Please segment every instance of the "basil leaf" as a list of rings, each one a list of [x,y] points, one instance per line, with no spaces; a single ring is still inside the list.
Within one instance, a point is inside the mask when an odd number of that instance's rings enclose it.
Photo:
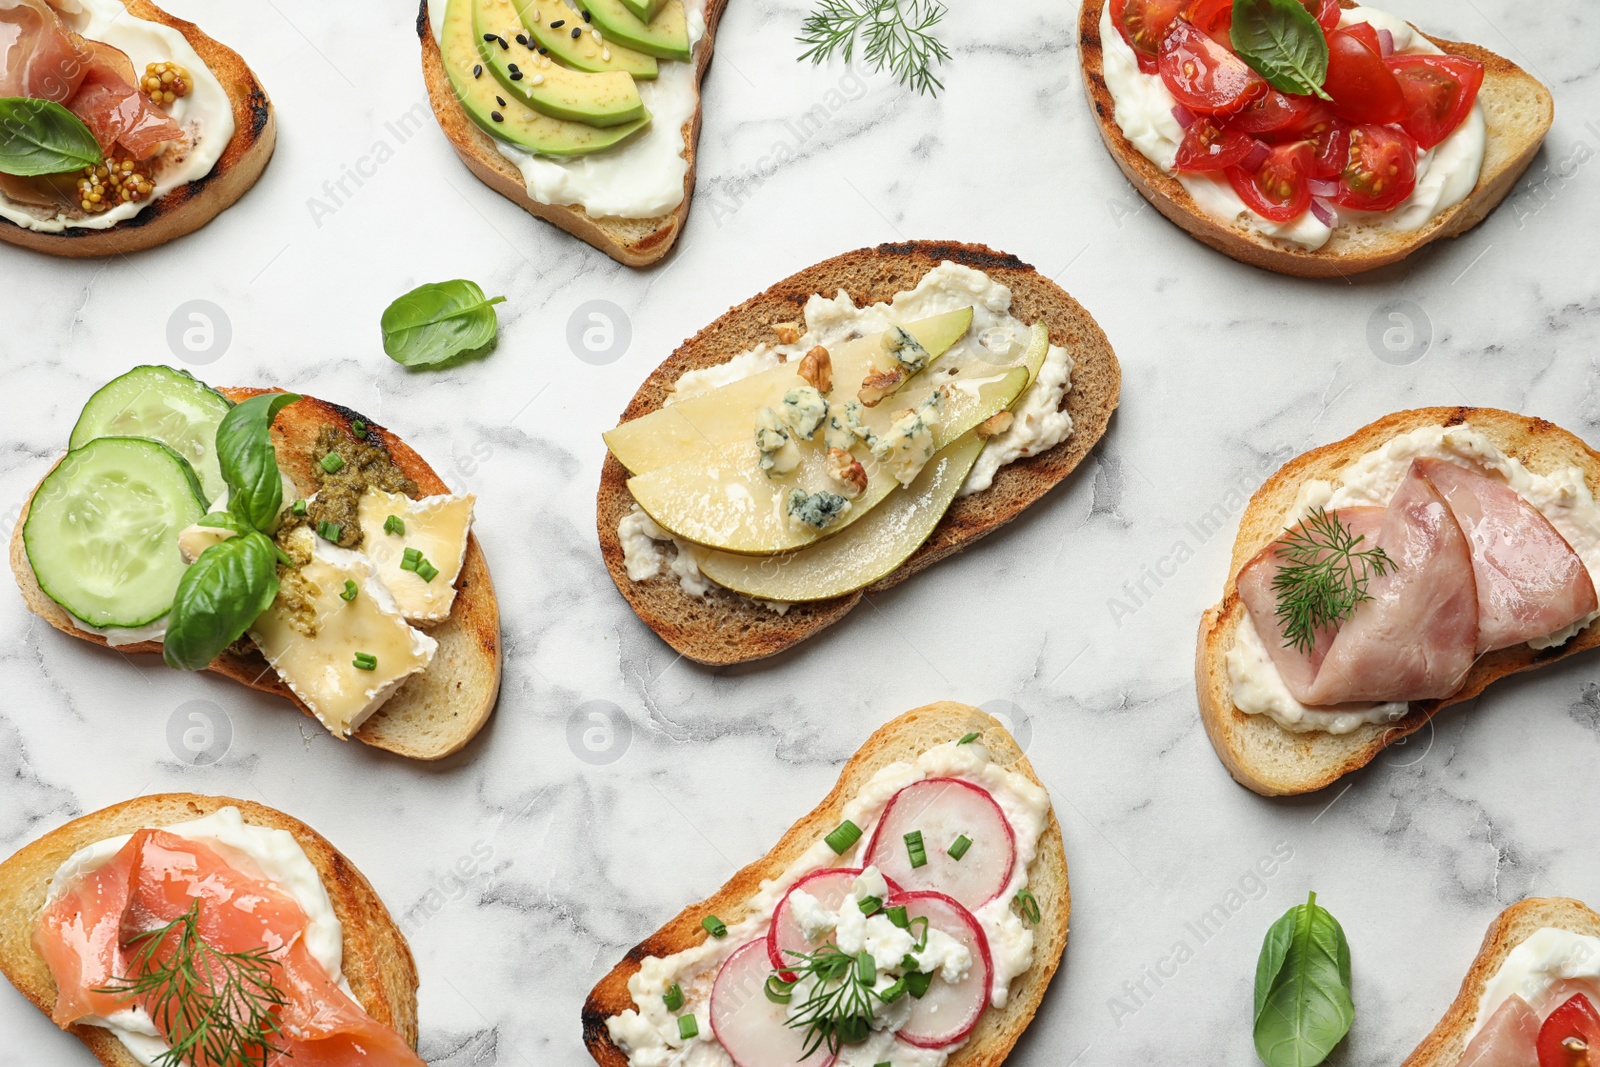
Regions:
[[[461,354],[485,348],[496,338],[498,323],[494,305],[504,302],[505,297],[486,298],[482,289],[474,281],[458,280],[424,285],[398,298],[384,312],[381,322],[385,352],[396,362],[408,367],[435,366]]]
[[[103,160],[99,144],[84,122],[62,105],[48,100],[14,97],[0,98],[0,173],[26,177],[65,173],[100,164]]]
[[[269,530],[282,507],[282,485],[275,453],[270,438],[270,427],[280,409],[302,398],[294,393],[269,393],[252,397],[236,405],[227,412],[217,430],[216,447],[221,472],[229,491],[228,510],[258,530]]]
[[[245,534],[253,532],[254,528],[245,520],[230,512],[211,512],[201,517],[194,525],[207,528],[228,530],[236,534]]]
[[[1329,49],[1323,30],[1309,10],[1298,0],[1234,0],[1231,39],[1235,52],[1274,88],[1298,95],[1314,95],[1326,100],[1332,99],[1322,88],[1327,72]]]
[[[279,589],[276,546],[264,534],[253,531],[209,547],[184,572],[178,585],[163,644],[163,655],[168,666],[184,670],[202,670],[239,637],[273,602]]]
[[[1354,1018],[1350,950],[1341,926],[1328,911],[1317,905],[1314,892],[1305,904],[1290,909],[1268,930],[1258,962],[1255,986],[1254,1040],[1258,1054],[1267,1067],[1316,1067],[1348,1033]]]

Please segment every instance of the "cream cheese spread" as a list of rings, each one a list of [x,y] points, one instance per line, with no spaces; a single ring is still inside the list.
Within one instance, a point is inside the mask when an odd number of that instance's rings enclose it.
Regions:
[[[728,933],[667,957],[646,957],[628,985],[636,1006],[606,1020],[609,1035],[628,1056],[630,1067],[733,1067],[733,1061],[716,1041],[709,1019],[710,989],[721,966],[736,950],[766,935],[774,909],[800,877],[828,867],[859,867],[876,823],[890,798],[908,785],[932,777],[958,777],[982,786],[993,796],[1015,833],[1016,860],[1010,881],[995,899],[973,913],[987,938],[993,970],[989,1004],[998,1009],[1008,1002],[1011,982],[1033,965],[1034,933],[1012,909],[1013,901],[1026,882],[1051,810],[1048,793],[1024,775],[1000,767],[980,744],[959,745],[951,741],[928,750],[912,762],[896,762],[877,771],[844,806],[841,815],[864,831],[858,843],[840,856],[821,837],[776,878],[763,881],[745,919],[728,927]],[[941,1049],[918,1049],[896,1041],[887,1025],[861,1044],[843,1046],[837,1067],[868,1067],[889,1060],[897,1067],[940,1067],[960,1044]],[[681,1039],[676,1016],[692,1012],[699,1026],[698,1037]],[[674,983],[680,986],[686,1001],[676,1013],[666,1009],[662,996]],[[947,952],[940,962],[957,974],[964,965],[959,953]],[[869,941],[866,925],[845,935]],[[820,925],[822,908],[813,908],[810,921]]]
[[[1176,102],[1160,76],[1140,71],[1136,55],[1112,22],[1110,2],[1103,4],[1100,27],[1105,82],[1114,102],[1114,119],[1122,132],[1144,157],[1176,177],[1204,213],[1225,223],[1240,223],[1259,235],[1311,251],[1324,247],[1335,232],[1311,211],[1287,223],[1272,222],[1251,210],[1232,188],[1224,174],[1175,172],[1173,164],[1185,131],[1172,112]],[[1486,152],[1486,120],[1481,100],[1458,128],[1440,144],[1418,155],[1416,188],[1411,197],[1390,212],[1363,212],[1339,208],[1338,225],[1404,233],[1424,227],[1439,213],[1465,200],[1477,185]],[[1393,35],[1395,53],[1442,54],[1438,48],[1403,20],[1375,8],[1357,7],[1343,11],[1340,27],[1366,22]]]
[[[1591,981],[1596,989],[1589,995],[1600,1005],[1600,938],[1556,928],[1545,927],[1538,930],[1510,951],[1501,966],[1486,984],[1479,1001],[1477,1016],[1465,1039],[1464,1046],[1468,1045],[1502,1003],[1514,995],[1519,996],[1531,1006],[1540,1004],[1560,985],[1568,980]]]
[[[105,229],[133,217],[164,194],[208,175],[231,141],[235,130],[233,108],[225,89],[181,32],[166,25],[137,18],[118,0],[48,0],[69,28],[86,38],[116,47],[127,54],[137,72],[143,72],[149,63],[175,62],[189,71],[192,91],[164,108],[188,136],[188,144],[169,146],[159,158],[162,162],[153,191],[146,200],[124,203],[103,213],[82,217],[56,216],[42,218],[38,209],[0,197],[0,217],[37,232],[59,233],[69,228]],[[131,637],[119,644],[149,638]]]
[[[269,882],[294,899],[309,920],[303,939],[310,954],[347,995],[353,995],[342,973],[343,928],[319,873],[292,834],[287,831],[245,823],[238,808],[224,807],[202,818],[159,828],[166,832],[201,843],[218,842],[249,855]],[[170,1051],[147,1012],[141,1008],[129,1008],[106,1019],[86,1018],[79,1022],[108,1029],[143,1067],[156,1067],[157,1061]],[[73,882],[107,864],[131,839],[130,834],[99,841],[74,853],[56,870],[47,890],[46,905],[58,898]]]
[[[957,368],[980,362],[993,362],[998,368],[1013,361],[1030,334],[1029,327],[1010,314],[1011,290],[981,271],[947,261],[927,272],[914,288],[898,293],[892,300],[858,308],[843,289],[834,297],[812,294],[804,309],[806,332],[792,343],[763,343],[723,363],[686,372],[676,380],[666,404],[691,398],[803,357],[815,346],[833,347],[850,340],[971,305],[974,317],[968,332],[937,361],[941,368]],[[1060,406],[1071,388],[1072,357],[1066,349],[1052,344],[1037,377],[1015,405],[1013,426],[990,439],[959,492],[962,497],[989,489],[999,469],[1021,458],[1036,455],[1060,443],[1072,432],[1072,419]],[[671,537],[636,507],[619,522],[618,534],[630,580],[645,581],[669,568],[687,594],[701,598],[721,587],[702,574],[695,560],[696,545]],[[787,611],[789,604],[755,600],[774,610]],[[676,548],[669,558],[662,553],[668,542]]]
[[[660,60],[657,78],[636,81],[641,100],[653,118],[644,130],[611,149],[570,158],[545,157],[528,152],[498,138],[492,138],[497,151],[521,171],[529,198],[544,204],[582,207],[590,216],[636,219],[655,218],[672,212],[683,202],[688,168],[682,127],[691,121],[699,104],[698,52],[706,35],[705,0],[684,0],[691,51],[697,54],[690,62]],[[435,40],[441,39],[446,0],[430,0],[429,13]]]
[[[1332,480],[1311,480],[1302,485],[1297,500],[1282,522],[1288,529],[1319,508],[1331,511],[1352,506],[1387,506],[1416,458],[1453,460],[1499,478],[1542,514],[1573,548],[1600,590],[1600,510],[1580,468],[1570,465],[1539,475],[1503,451],[1484,433],[1466,424],[1451,427],[1429,426],[1399,435],[1350,464]],[[1308,707],[1295,700],[1280,676],[1262,639],[1246,613],[1226,659],[1235,706],[1249,714],[1267,714],[1289,730],[1348,733],[1365,724],[1393,721],[1405,715],[1408,704],[1353,705],[1331,710]],[[1600,616],[1598,612],[1561,631],[1530,642],[1534,648],[1558,647]]]

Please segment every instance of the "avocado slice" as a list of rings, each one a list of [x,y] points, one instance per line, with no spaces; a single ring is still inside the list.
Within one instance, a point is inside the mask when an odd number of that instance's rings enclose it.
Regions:
[[[585,155],[617,145],[650,124],[649,114],[630,123],[604,128],[553,118],[506,97],[502,86],[481,63],[473,28],[473,0],[448,0],[440,44],[443,64],[455,95],[473,121],[491,135],[535,154],[562,157]]]
[[[474,34],[480,58],[504,88],[505,94],[549,116],[608,128],[641,118],[646,110],[632,77],[624,72],[589,73],[571,70],[560,66],[523,43],[529,39],[519,33],[521,23],[510,0],[474,0]]]
[[[691,52],[685,11],[681,0],[666,0],[652,19],[647,22],[642,20],[624,5],[624,0],[577,0],[605,39],[659,58],[686,61],[691,60]]]
[[[652,80],[658,76],[658,65],[655,58],[613,42],[601,40],[595,32],[581,32],[577,38],[571,36],[572,29],[589,30],[589,24],[562,0],[512,0],[531,41],[551,57],[573,69],[587,72],[620,71],[630,74],[637,80]]]
[[[623,0],[625,7],[642,21],[647,22],[653,19],[660,9],[665,0]]]

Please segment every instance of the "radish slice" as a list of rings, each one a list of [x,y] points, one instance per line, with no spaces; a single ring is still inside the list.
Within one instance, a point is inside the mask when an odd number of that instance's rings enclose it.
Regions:
[[[927,917],[930,929],[942,931],[964,945],[972,955],[972,963],[964,980],[951,984],[936,975],[923,998],[911,1000],[910,1016],[896,1036],[909,1044],[924,1048],[942,1048],[965,1039],[976,1026],[988,1002],[992,977],[992,962],[986,938],[976,918],[956,901],[945,895],[933,892],[912,892],[893,897],[893,904],[906,906],[909,918]]]
[[[716,1039],[738,1067],[792,1067],[802,1063],[803,1033],[787,1026],[787,1006],[774,1003],[765,996],[764,986],[772,972],[764,941],[753,941],[736,950],[722,966],[713,984],[710,1002],[710,1021]],[[824,1057],[815,1061],[818,1067],[829,1067],[835,1059],[824,1050]]]
[[[783,897],[775,908],[767,937],[767,952],[772,968],[780,971],[794,962],[794,953],[813,953],[827,941],[814,942],[807,939],[788,908],[790,895],[797,890],[802,890],[812,896],[827,910],[836,912],[850,891],[856,878],[863,872],[860,868],[826,868],[811,873],[798,880]],[[792,980],[793,972],[785,972],[784,980]]]
[[[889,799],[864,861],[879,868],[887,878],[907,891],[937,891],[948,895],[964,907],[975,910],[997,897],[1010,881],[1016,858],[1014,832],[999,806],[986,790],[962,779],[930,778],[906,787]],[[913,869],[904,836],[920,830],[928,862]],[[959,862],[949,855],[950,846],[963,835],[972,843]]]

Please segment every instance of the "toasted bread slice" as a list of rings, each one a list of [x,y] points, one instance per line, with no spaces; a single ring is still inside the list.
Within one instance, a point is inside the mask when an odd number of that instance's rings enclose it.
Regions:
[[[1487,121],[1487,150],[1478,183],[1467,199],[1435,216],[1426,226],[1410,232],[1392,232],[1368,227],[1340,226],[1323,248],[1313,251],[1281,245],[1232,221],[1222,221],[1202,211],[1179,181],[1146,158],[1123,134],[1115,121],[1113,100],[1104,77],[1100,24],[1104,0],[1084,0],[1079,17],[1081,63],[1090,105],[1110,153],[1131,183],[1166,217],[1203,242],[1237,260],[1272,271],[1309,278],[1343,277],[1393,264],[1435,240],[1458,236],[1478,224],[1505,198],[1531,162],[1553,122],[1553,97],[1547,88],[1515,64],[1479,46],[1424,36],[1444,52],[1481,61],[1487,70],[1479,96]],[[1351,0],[1340,0],[1346,9],[1358,6]]]
[[[683,200],[671,213],[653,218],[636,219],[590,215],[581,205],[542,204],[529,196],[521,171],[495,149],[494,140],[473,121],[459,103],[445,73],[439,44],[432,30],[429,13],[430,2],[443,4],[447,0],[421,0],[416,26],[421,45],[424,76],[432,108],[442,128],[464,164],[481,181],[528,212],[555,225],[627,266],[642,267],[660,261],[678,240],[686,221],[695,185],[697,147],[702,113],[698,101],[692,119],[683,125],[684,158],[688,161]],[[708,0],[705,11],[706,35],[694,51],[696,93],[712,57],[716,31],[727,0]]]
[[[33,945],[34,920],[45,900],[49,881],[64,861],[81,849],[103,840],[201,818],[227,806],[238,808],[247,824],[288,831],[294,836],[321,877],[343,929],[343,972],[357,1001],[375,1021],[394,1030],[414,1048],[417,1042],[417,973],[409,945],[374,889],[352,863],[312,828],[286,814],[250,801],[191,794],[154,794],[130,800],[73,821],[20,850],[0,866],[0,971],[47,1016],[55,1007],[58,991],[48,966]],[[69,1028],[106,1067],[139,1067],[138,1062],[107,1029],[76,1024]]]
[[[1495,680],[1600,646],[1600,620],[1558,648],[1536,650],[1525,644],[1484,655],[1475,662],[1460,691],[1445,699],[1413,702],[1404,718],[1388,724],[1365,724],[1349,734],[1297,733],[1285,729],[1267,715],[1247,715],[1233,704],[1226,660],[1245,612],[1236,584],[1241,568],[1281,535],[1302,484],[1311,479],[1332,479],[1342,468],[1396,436],[1427,426],[1470,424],[1537,474],[1568,465],[1583,469],[1590,490],[1600,493],[1600,455],[1576,436],[1544,420],[1489,408],[1437,407],[1395,413],[1365,427],[1343,440],[1311,451],[1285,464],[1252,498],[1243,514],[1222,602],[1206,612],[1200,624],[1196,661],[1196,680],[1201,717],[1217,753],[1237,781],[1264,796],[1310,793],[1371,762],[1383,748],[1417,731],[1440,710],[1476,697]]]
[[[465,559],[456,584],[457,594],[448,618],[426,629],[440,646],[428,669],[411,677],[352,735],[362,742],[409,758],[431,760],[446,757],[462,749],[486,723],[498,697],[502,663],[498,604],[485,559],[475,535],[469,535]],[[332,424],[347,433],[353,419],[367,423],[366,441],[386,446],[395,464],[427,495],[448,494],[449,488],[411,448],[376,421],[350,409],[308,397],[281,410],[273,426],[273,440],[281,469],[306,496],[316,491],[314,443],[321,428]],[[71,615],[42,591],[34,575],[23,543],[26,506],[12,535],[11,565],[27,606],[60,631],[93,643],[107,645],[104,638],[80,629]],[[245,638],[220,656],[206,669],[292,702],[310,717],[312,713]],[[118,646],[121,653],[161,654],[159,641]],[[235,403],[269,390],[225,387],[219,390]]]
[[[845,617],[865,595],[883,591],[1004,525],[1069,475],[1103,436],[1120,397],[1120,367],[1106,336],[1088,312],[1054,283],[1017,258],[979,245],[921,241],[884,245],[847,253],[799,272],[731,310],[683,344],[645,380],[619,420],[625,422],[658,409],[668,397],[676,380],[687,371],[719,364],[771,337],[772,323],[801,320],[809,296],[846,290],[859,306],[891,299],[896,293],[913,288],[925,273],[947,260],[981,270],[1012,289],[1012,314],[1028,323],[1042,320],[1048,324],[1051,343],[1067,348],[1075,362],[1064,407],[1074,421],[1071,435],[1053,449],[1002,467],[989,490],[956,500],[926,543],[897,570],[865,590],[835,599],[792,605],[784,616],[722,589],[705,599],[690,596],[670,577],[635,583],[627,576],[617,525],[633,506],[624,466],[607,454],[598,495],[598,532],[605,561],[620,591],[641,618],[672,647],[697,662],[722,666],[775,655]]]
[[[79,258],[119,255],[148,249],[197,230],[236,201],[257,182],[273,152],[276,139],[275,113],[269,98],[252,71],[238,53],[210,38],[195,24],[173,17],[147,0],[121,0],[132,16],[180,31],[223,86],[232,105],[235,129],[232,139],[207,176],[166,193],[131,218],[104,229],[69,228],[57,234],[33,231],[0,217],[0,240],[49,254]]]
[[[582,1010],[584,1042],[600,1067],[627,1067],[628,1056],[611,1040],[604,1020],[634,1006],[627,984],[647,956],[664,957],[701,943],[708,936],[700,924],[704,915],[715,914],[731,926],[749,916],[749,904],[764,880],[778,876],[819,839],[840,824],[842,807],[880,768],[899,761],[912,761],[929,748],[977,732],[997,763],[1043,786],[1017,743],[998,721],[976,708],[952,702],[939,702],[902,714],[875,732],[845,765],[834,788],[815,809],[795,823],[766,855],[740,870],[714,895],[685,909],[634,948],[591,991]],[[968,1040],[949,1058],[948,1067],[994,1067],[1003,1061],[1034,1016],[1065,950],[1070,910],[1068,873],[1059,824],[1052,810],[1039,843],[1038,852],[1028,872],[1027,886],[1038,901],[1042,920],[1036,927],[1032,968],[1012,982],[1010,997],[1004,1009],[989,1008]]]
[[[1489,927],[1481,947],[1461,985],[1460,992],[1436,1027],[1403,1063],[1401,1067],[1459,1067],[1465,1049],[1467,1035],[1476,1022],[1479,1005],[1486,986],[1499,970],[1510,952],[1540,928],[1555,928],[1589,936],[1600,936],[1600,916],[1579,901],[1568,898],[1528,898],[1504,910]]]

